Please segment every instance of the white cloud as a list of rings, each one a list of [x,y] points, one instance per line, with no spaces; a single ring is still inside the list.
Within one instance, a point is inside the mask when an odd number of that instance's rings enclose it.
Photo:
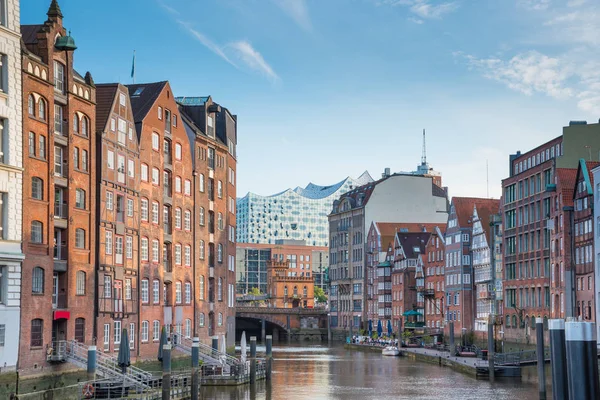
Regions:
[[[529,10],[533,10],[537,11],[544,10],[548,9],[551,4],[552,0],[517,0],[517,3],[519,6]]]
[[[174,8],[166,4],[162,1],[161,0],[157,0],[157,3],[168,12],[174,15],[180,15],[180,12]]]
[[[459,6],[457,2],[443,2],[439,4],[434,4],[429,0],[381,0],[374,3],[379,6],[385,5],[392,6],[402,6],[407,7],[413,13],[423,19],[439,19],[443,16],[457,10]]]
[[[408,18],[408,20],[416,24],[420,24],[419,25],[424,23],[425,22],[421,19],[413,17],[409,17],[411,18]]]
[[[312,26],[309,14],[307,5],[305,0],[272,0],[276,5],[282,9],[282,11],[289,15],[300,27],[308,31],[312,31]]]
[[[237,65],[224,53],[223,49],[203,34],[193,28],[189,23],[182,21],[178,20],[177,22],[182,26],[198,41],[211,51],[233,66],[237,68]]]
[[[224,48],[228,49],[232,49],[237,58],[241,60],[245,65],[251,69],[261,73],[271,80],[272,82],[276,82],[280,80],[279,76],[275,72],[271,66],[267,63],[262,55],[256,50],[252,46],[248,41],[238,41],[229,44]]]
[[[587,0],[571,0],[567,2],[567,6],[570,7],[578,7],[587,3]]]

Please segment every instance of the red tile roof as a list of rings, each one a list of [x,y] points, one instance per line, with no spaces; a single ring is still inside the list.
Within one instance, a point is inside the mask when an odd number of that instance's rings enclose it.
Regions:
[[[491,246],[491,236],[490,234],[492,227],[490,227],[490,223],[492,216],[498,214],[500,209],[500,200],[492,199],[486,199],[490,201],[480,202],[476,203],[475,206],[477,210],[477,213],[486,236],[488,244]]]
[[[463,228],[466,227],[471,226],[474,207],[477,205],[478,213],[481,207],[482,212],[487,213],[489,219],[489,215],[497,213],[500,211],[500,201],[496,199],[465,197],[452,197],[452,203],[454,206],[458,221],[458,225]]]
[[[562,196],[563,206],[573,206],[573,196],[574,192],[577,173],[577,168],[557,168],[555,172],[557,179],[557,193]]]
[[[374,222],[379,232],[382,237],[394,236],[396,232],[405,230],[408,232],[433,232],[436,226],[438,226],[441,224],[429,223],[398,223],[378,222]]]

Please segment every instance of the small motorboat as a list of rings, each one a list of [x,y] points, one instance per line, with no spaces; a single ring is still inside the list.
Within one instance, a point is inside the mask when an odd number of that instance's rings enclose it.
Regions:
[[[382,351],[382,355],[387,356],[396,356],[400,355],[400,352],[398,348],[394,346],[386,346]]]

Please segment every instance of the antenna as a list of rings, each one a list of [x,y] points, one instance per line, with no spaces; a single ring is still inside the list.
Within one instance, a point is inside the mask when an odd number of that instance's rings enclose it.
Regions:
[[[485,197],[489,198],[489,174],[488,161],[486,158],[486,192],[487,196]]]
[[[423,138],[422,151],[422,155],[421,164],[424,165],[427,163],[426,158],[426,136],[425,129],[423,129]]]

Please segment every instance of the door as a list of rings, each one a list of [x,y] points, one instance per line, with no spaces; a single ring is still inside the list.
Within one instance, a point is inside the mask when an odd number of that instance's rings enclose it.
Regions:
[[[61,319],[57,320],[54,320],[52,324],[52,341],[55,342],[59,341],[63,341],[67,339],[67,320],[65,319]]]
[[[123,311],[122,285],[122,281],[118,280],[114,280],[114,312],[122,313]]]

